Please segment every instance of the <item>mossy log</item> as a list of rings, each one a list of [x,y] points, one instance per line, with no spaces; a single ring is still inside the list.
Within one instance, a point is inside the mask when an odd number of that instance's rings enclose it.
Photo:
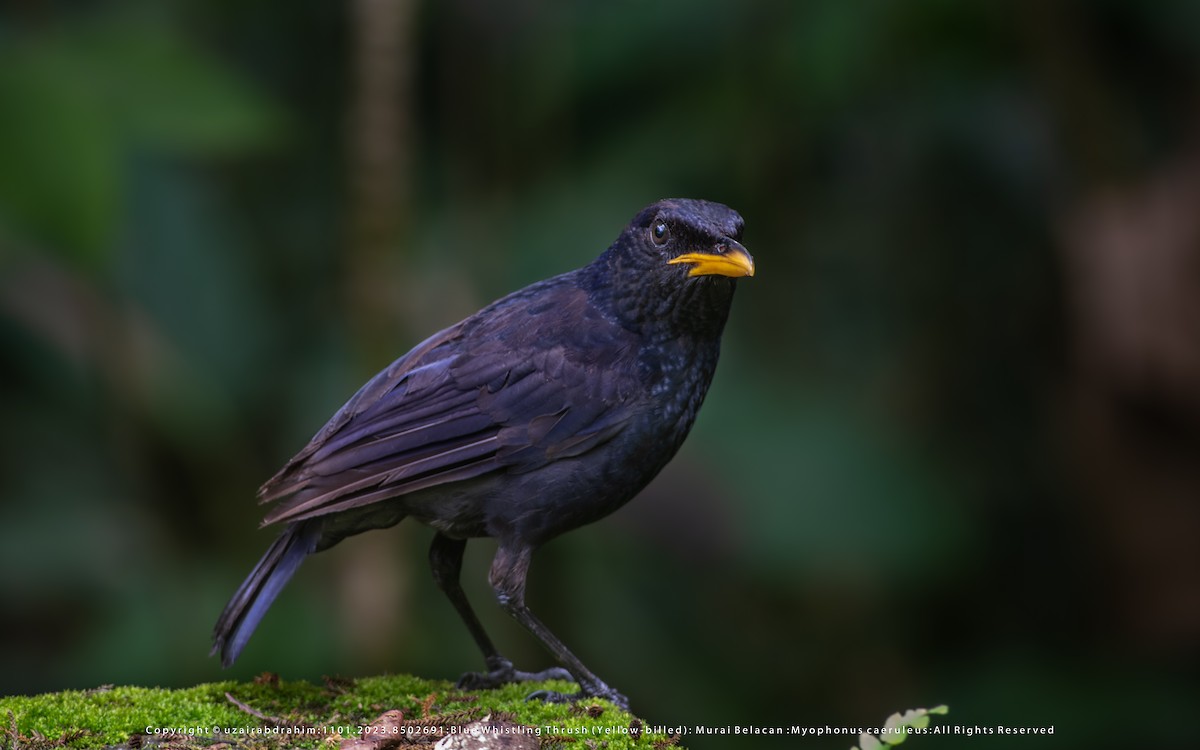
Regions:
[[[555,682],[515,685],[496,690],[460,692],[450,683],[399,675],[351,679],[327,677],[321,685],[300,681],[285,681],[267,673],[248,683],[226,681],[179,689],[103,686],[95,689],[31,696],[0,697],[0,750],[38,750],[112,748],[131,750],[156,747],[168,750],[215,750],[316,748],[343,750],[405,750],[409,748],[464,749],[566,747],[612,750],[662,748],[676,744],[679,738],[654,731],[643,721],[605,701],[583,701],[572,705],[524,699],[535,689],[570,691],[573,685]]]

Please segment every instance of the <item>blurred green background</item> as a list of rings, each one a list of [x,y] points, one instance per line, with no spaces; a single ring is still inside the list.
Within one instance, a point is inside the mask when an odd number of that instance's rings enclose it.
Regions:
[[[427,335],[514,288],[590,261],[641,206],[663,196],[705,197],[739,209],[760,274],[740,287],[714,388],[689,443],[654,485],[613,517],[549,544],[534,560],[529,602],[582,658],[654,723],[864,725],[904,708],[950,703],[949,723],[1056,725],[1056,738],[1021,743],[1129,747],[1171,742],[1200,701],[1200,7],[1198,3],[908,0],[508,2],[386,0],[23,2],[0,9],[0,695],[122,683],[177,686],[274,670],[289,679],[404,671],[445,678],[481,666],[475,647],[431,582],[425,560],[430,530],[411,524],[358,537],[306,563],[229,673],[206,655],[219,609],[271,540],[253,493],[365,379]],[[472,543],[463,579],[503,651],[527,669],[549,665],[536,643],[492,606],[485,581],[490,542]],[[738,746],[731,740],[689,740],[694,748]]]

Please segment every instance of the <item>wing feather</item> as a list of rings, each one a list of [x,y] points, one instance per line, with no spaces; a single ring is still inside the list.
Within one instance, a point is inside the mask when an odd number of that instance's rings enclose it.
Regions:
[[[515,297],[428,339],[367,383],[259,493],[263,501],[279,501],[263,522],[295,521],[350,510],[437,485],[474,478],[493,471],[529,471],[558,458],[581,455],[617,435],[630,418],[622,394],[636,391],[621,384],[621,373],[608,372],[602,363],[620,359],[585,344],[574,359],[562,343],[576,333],[562,328],[569,317],[550,306]],[[587,305],[581,291],[559,287],[562,305]],[[611,345],[624,351],[629,345],[622,330],[615,330]]]

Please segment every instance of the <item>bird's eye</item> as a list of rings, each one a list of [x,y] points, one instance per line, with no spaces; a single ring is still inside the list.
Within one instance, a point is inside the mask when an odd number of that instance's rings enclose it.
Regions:
[[[651,231],[652,240],[657,245],[661,245],[665,243],[669,237],[669,228],[665,222],[659,222],[654,224]]]

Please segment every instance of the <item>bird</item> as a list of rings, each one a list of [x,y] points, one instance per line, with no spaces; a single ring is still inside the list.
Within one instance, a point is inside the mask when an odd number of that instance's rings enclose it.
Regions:
[[[226,668],[235,661],[278,594],[305,558],[356,534],[413,519],[434,529],[428,557],[435,582],[457,612],[483,655],[486,671],[465,673],[457,684],[471,690],[517,682],[562,679],[579,685],[576,692],[536,691],[529,698],[563,702],[600,697],[627,709],[630,701],[591,672],[525,604],[526,580],[534,551],[551,539],[610,514],[639,493],[674,456],[691,429],[711,383],[738,278],[754,276],[754,260],[741,242],[744,220],[735,210],[716,202],[666,198],[641,209],[605,251],[587,265],[517,290],[418,344],[363,385],[291,460],[258,490],[259,502],[270,505],[261,526],[282,525],[282,530],[224,608],[214,628],[212,652]],[[539,641],[559,665],[540,672],[521,672],[496,649],[461,588],[460,575],[466,542],[487,536],[497,541],[487,578],[501,607]]]

